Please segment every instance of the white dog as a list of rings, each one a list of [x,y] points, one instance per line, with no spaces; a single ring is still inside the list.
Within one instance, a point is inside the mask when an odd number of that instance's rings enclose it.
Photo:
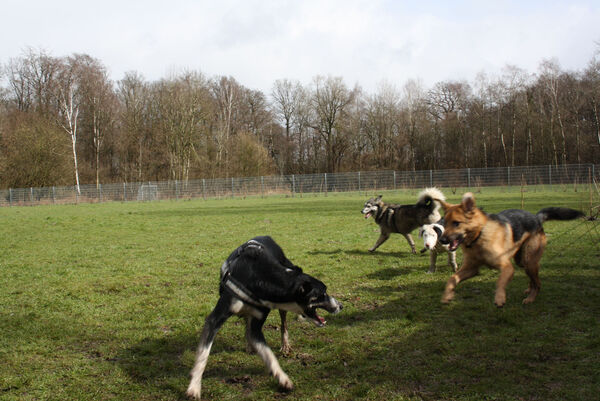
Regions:
[[[448,255],[448,263],[452,268],[455,273],[457,270],[456,255],[456,251],[449,251],[449,245],[443,245],[438,241],[444,231],[444,220],[442,219],[437,222],[432,224],[425,224],[419,228],[419,237],[423,238],[425,248],[421,249],[421,254],[427,250],[430,250],[430,265],[428,273],[433,273],[436,269],[436,265],[437,253],[446,251]]]

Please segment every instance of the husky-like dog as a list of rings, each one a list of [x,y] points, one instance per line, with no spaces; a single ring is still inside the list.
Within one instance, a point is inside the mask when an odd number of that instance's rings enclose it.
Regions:
[[[326,286],[320,280],[308,275],[286,258],[281,248],[270,236],[260,236],[246,242],[231,253],[221,268],[219,292],[220,296],[215,307],[206,319],[187,391],[188,396],[200,399],[202,378],[216,333],[226,320],[233,315],[246,317],[246,338],[248,343],[266,364],[269,371],[278,381],[280,387],[285,390],[291,390],[293,386],[292,382],[280,366],[275,356],[265,341],[262,329],[269,312],[273,309],[298,313],[319,327],[324,326],[326,322],[317,312],[317,307],[334,314],[342,310],[342,305],[326,293]],[[285,324],[285,314],[282,314],[282,331]]]
[[[422,225],[419,229],[419,237],[423,237],[424,247],[421,251],[422,254],[428,250],[430,251],[430,265],[428,273],[434,273],[436,269],[436,262],[438,253],[446,252],[448,256],[448,263],[452,268],[455,273],[457,271],[456,254],[456,250],[451,251],[448,244],[443,244],[439,241],[444,231],[444,226],[445,222],[443,218],[435,223]]]
[[[368,250],[373,252],[390,237],[391,233],[398,233],[404,236],[410,245],[412,253],[416,255],[415,243],[410,233],[420,226],[438,221],[441,217],[439,212],[440,202],[445,200],[444,194],[435,187],[425,189],[419,193],[417,203],[413,205],[407,205],[387,204],[381,200],[382,196],[380,195],[365,202],[362,212],[365,218],[373,217],[375,221],[380,227],[380,235],[373,247]]]
[[[488,215],[476,207],[475,199],[472,193],[465,193],[460,204],[454,205],[441,201],[445,214],[445,230],[440,240],[443,244],[448,244],[450,250],[456,250],[460,244],[463,251],[463,263],[459,270],[448,279],[442,298],[442,303],[449,303],[453,298],[457,284],[478,274],[480,266],[484,264],[500,271],[494,301],[497,307],[502,307],[506,301],[506,286],[513,277],[514,269],[511,258],[524,269],[530,280],[523,303],[527,304],[533,302],[540,290],[539,263],[547,242],[542,224],[548,220],[572,220],[585,215],[581,212],[573,209],[557,207],[543,208],[535,215],[523,210],[515,209],[505,210],[497,214]]]

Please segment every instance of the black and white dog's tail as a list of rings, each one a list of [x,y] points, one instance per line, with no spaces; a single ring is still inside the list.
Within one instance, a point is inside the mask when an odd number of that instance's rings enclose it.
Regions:
[[[439,200],[445,201],[446,199],[443,193],[438,189],[434,187],[429,187],[431,188],[426,188],[419,193],[418,196],[417,205],[424,207],[429,208],[430,212],[429,216],[429,222],[432,223],[436,222],[441,219],[442,216],[440,215],[439,210],[441,206]]]
[[[542,209],[538,211],[536,215],[540,221],[542,223],[549,220],[573,220],[580,217],[584,217],[586,215],[580,211],[568,208],[560,207],[548,207]]]

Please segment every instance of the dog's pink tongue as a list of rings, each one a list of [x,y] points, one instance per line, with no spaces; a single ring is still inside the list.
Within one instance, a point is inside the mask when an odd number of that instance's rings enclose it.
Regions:
[[[365,214],[364,218],[366,219],[370,217],[371,213],[366,213],[368,214]]]
[[[321,324],[325,324],[326,322],[324,318],[320,316],[317,316],[317,317],[321,323]]]

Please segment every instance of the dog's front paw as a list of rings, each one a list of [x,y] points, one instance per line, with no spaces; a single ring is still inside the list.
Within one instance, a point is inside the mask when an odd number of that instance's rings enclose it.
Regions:
[[[441,303],[445,304],[449,304],[452,301],[454,297],[454,293],[452,292],[445,292],[441,299]]]
[[[193,399],[200,400],[201,396],[201,387],[200,385],[194,386],[191,382],[186,392],[186,396]]]
[[[281,390],[285,391],[289,391],[293,390],[293,386],[294,387],[292,382],[287,375],[283,374],[282,376],[278,378],[279,382],[279,386]]]
[[[280,352],[285,356],[289,356],[291,352],[292,349],[290,345],[288,344],[283,344],[280,349]]]
[[[504,295],[496,295],[495,298],[494,302],[497,307],[500,308],[504,306],[506,302],[506,296]]]
[[[375,248],[370,248],[368,251],[371,253],[373,253],[375,250]]]

